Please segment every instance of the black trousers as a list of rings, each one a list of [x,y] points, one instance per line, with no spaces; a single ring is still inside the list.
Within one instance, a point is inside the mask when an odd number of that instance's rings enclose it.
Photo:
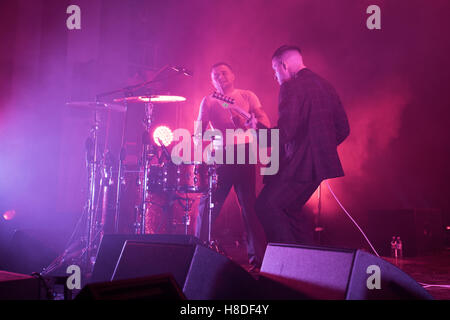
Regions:
[[[258,217],[265,231],[267,242],[298,244],[313,244],[314,228],[314,220],[312,216],[302,209],[305,204],[318,187],[321,181],[301,182],[296,182],[284,181],[275,176],[264,186],[256,201],[255,209]]]
[[[255,174],[256,166],[249,164],[224,164],[217,167],[218,181],[217,189],[213,193],[213,199],[214,207],[212,211],[212,225],[216,219],[232,187],[235,189],[243,218],[244,224],[247,234],[247,251],[250,263],[257,265],[261,264],[265,249],[265,238],[261,224],[258,220],[254,209],[256,197],[255,189],[256,185],[256,178]],[[208,214],[209,199],[207,194],[203,194],[200,200],[198,209],[199,211],[197,218],[195,235],[200,239],[204,241],[208,240],[209,215]]]

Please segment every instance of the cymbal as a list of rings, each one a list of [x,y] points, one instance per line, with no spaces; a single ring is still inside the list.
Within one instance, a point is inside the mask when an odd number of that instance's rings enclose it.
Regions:
[[[67,102],[66,105],[73,108],[91,111],[107,111],[124,112],[126,111],[126,107],[120,104],[109,103],[103,102],[81,101],[77,101],[75,102]]]
[[[135,96],[123,98],[119,98],[112,100],[115,102],[122,102],[126,101],[130,103],[135,102],[145,102],[160,103],[164,103],[181,102],[186,101],[186,98],[181,96],[167,95],[152,95],[148,96]]]

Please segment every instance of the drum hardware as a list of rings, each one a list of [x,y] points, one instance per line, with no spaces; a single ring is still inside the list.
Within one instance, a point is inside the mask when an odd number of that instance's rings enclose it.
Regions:
[[[158,78],[160,74],[169,68],[166,66],[159,70],[153,78],[149,81],[144,82],[131,86],[97,95],[97,100],[102,97],[109,96],[118,93],[124,93],[124,98],[114,99],[114,102],[119,102],[124,104],[127,111],[130,103],[135,102],[144,103],[145,112],[144,125],[144,131],[142,137],[141,165],[143,166],[144,175],[141,188],[142,194],[140,209],[140,217],[137,216],[134,224],[135,234],[145,234],[146,216],[147,205],[145,200],[147,196],[148,192],[147,188],[148,184],[148,171],[150,163],[155,155],[151,149],[152,147],[149,138],[150,130],[153,120],[153,114],[154,104],[186,101],[186,98],[179,96],[155,95],[133,96],[132,92],[138,89],[147,87],[153,83],[163,80]],[[123,163],[125,159],[125,140],[124,142],[128,112],[126,112],[123,128],[121,146],[118,174],[118,180],[116,194],[115,219],[115,233],[118,233],[119,226],[118,224],[120,217],[120,200],[122,192],[121,187],[121,183],[123,172]]]
[[[110,221],[110,217],[108,217],[108,204],[109,190],[114,183],[112,173],[113,162],[114,162],[112,155],[107,149],[100,155],[99,147],[99,139],[98,135],[100,128],[100,123],[98,120],[98,110],[94,109],[94,124],[91,129],[91,134],[86,140],[86,163],[88,170],[88,179],[89,191],[86,205],[87,215],[87,226],[85,243],[85,247],[82,251],[81,264],[84,268],[84,272],[91,273],[95,260],[100,240],[105,232],[105,227]],[[115,109],[109,109],[112,111],[118,111]]]
[[[119,233],[120,208],[120,199],[122,188],[122,187],[125,183],[125,181],[123,175],[123,164],[126,157],[126,154],[124,144],[124,132],[122,135],[122,140],[120,153],[119,158],[117,177],[116,188],[115,211],[114,209],[115,214],[114,223],[114,233]],[[126,123],[126,119],[124,122]]]
[[[87,111],[93,111],[93,123],[90,129],[89,134],[85,141],[86,158],[85,156],[88,180],[87,186],[88,194],[82,213],[70,238],[64,252],[47,267],[43,270],[42,274],[48,274],[67,262],[76,263],[82,268],[84,274],[89,274],[92,270],[100,238],[103,233],[103,229],[106,219],[106,212],[104,209],[104,202],[105,198],[100,198],[101,191],[107,188],[111,185],[111,165],[112,163],[109,152],[105,152],[101,155],[99,149],[99,131],[100,129],[99,112],[123,112],[123,107],[116,105],[106,103],[94,102],[70,102],[65,105],[78,110]],[[102,196],[107,197],[107,193]],[[79,238],[75,238],[78,234]]]
[[[85,221],[87,212],[87,207],[85,206],[82,214],[78,220],[74,229],[65,247],[66,248],[62,254],[60,255],[41,271],[40,275],[46,275],[54,271],[60,267],[66,264],[80,264],[81,257],[85,256],[86,244],[86,236],[85,231],[83,227],[83,222]],[[79,238],[75,238],[78,234]]]
[[[126,100],[124,103],[127,111],[124,118],[122,128],[120,150],[117,175],[116,190],[115,207],[114,214],[115,212],[114,221],[114,233],[119,233],[120,209],[120,202],[123,184],[125,183],[123,175],[124,163],[126,156],[125,141],[125,137],[126,127],[128,116],[128,105]],[[128,92],[130,91],[125,90],[123,95],[128,96],[132,94]]]
[[[100,236],[102,237],[104,233],[112,233],[114,225],[110,222],[113,222],[110,216],[109,211],[109,202],[110,190],[114,184],[113,173],[113,160],[111,152],[107,151],[106,150],[104,158],[100,183],[101,191],[101,216],[98,228],[101,232]]]
[[[107,112],[111,111],[118,112],[125,112],[127,108],[123,105],[115,103],[110,103],[95,101],[97,102],[87,101],[76,101],[74,102],[70,102],[66,103],[66,105],[72,108],[79,110],[92,111]]]
[[[82,261],[86,271],[91,272],[93,264],[92,258],[93,256],[94,244],[95,220],[96,190],[96,181],[99,161],[98,156],[98,136],[99,124],[97,120],[97,109],[94,112],[94,124],[91,130],[91,137],[88,137],[86,141],[86,156],[88,172],[89,195],[87,201],[87,238],[85,252]]]
[[[180,204],[183,208],[183,212],[184,214],[182,219],[182,223],[184,226],[184,231],[185,235],[188,235],[188,229],[191,222],[190,216],[191,208],[192,210],[192,205],[195,200],[189,198],[187,193],[185,193],[183,197],[178,196],[178,200]]]
[[[139,233],[141,229],[141,223],[139,222],[140,212],[139,207],[137,204],[134,208],[135,222],[133,224],[135,234],[139,234]]]
[[[152,83],[156,82],[156,79],[159,75],[166,67],[158,72],[154,78],[149,81],[143,82],[136,85],[126,87],[103,93],[98,94],[96,97],[96,101],[98,101],[102,98],[115,94],[119,93],[124,95],[124,98],[119,102],[123,103],[125,110],[125,115],[122,128],[120,150],[117,179],[116,188],[114,232],[119,233],[120,210],[120,201],[122,192],[123,178],[124,161],[126,156],[125,143],[125,137],[126,127],[128,116],[128,103],[133,91],[151,84]]]
[[[101,238],[105,232],[118,232],[118,220],[119,216],[116,210],[113,218],[108,215],[108,200],[110,193],[110,188],[114,185],[114,181],[112,171],[114,161],[111,153],[106,148],[100,156],[99,151],[99,140],[98,133],[100,128],[100,124],[97,120],[97,109],[94,110],[94,125],[91,130],[91,137],[88,138],[86,143],[87,149],[87,160],[89,188],[89,195],[87,203],[87,229],[86,246],[82,259],[82,264],[85,268],[84,272],[91,272],[96,258],[98,248]],[[123,168],[122,163],[125,157],[124,147],[122,147],[119,159],[118,173],[116,182],[117,192],[121,192],[120,191],[125,182],[122,172]],[[120,197],[116,197],[116,209],[120,204]],[[110,111],[123,111],[116,107]],[[104,230],[107,225],[109,230]],[[125,128],[123,128],[123,138]],[[125,104],[125,111],[127,107]]]
[[[214,208],[213,195],[213,191],[216,189],[218,181],[216,164],[215,162],[209,166],[208,171],[209,175],[208,196],[208,241],[207,246],[219,253],[223,253],[218,244],[216,240],[212,240],[212,213]],[[211,152],[212,159],[215,157],[215,148],[213,148]],[[213,145],[214,141],[214,135],[212,138],[211,145]]]
[[[89,101],[68,102],[66,105],[77,110],[94,112],[94,120],[89,136],[85,141],[86,153],[86,166],[88,173],[88,194],[83,211],[69,240],[64,252],[42,271],[43,274],[48,274],[67,262],[76,263],[82,268],[85,276],[91,273],[96,257],[99,241],[104,232],[110,218],[107,213],[110,189],[114,184],[112,172],[112,161],[109,153],[105,151],[101,155],[99,148],[99,136],[100,125],[98,113],[103,112],[115,112],[126,113],[123,121],[116,185],[116,193],[114,209],[114,232],[119,233],[120,202],[124,181],[124,162],[126,154],[125,145],[125,136],[129,102],[145,102],[146,114],[144,135],[148,135],[152,121],[153,104],[185,101],[185,97],[175,96],[152,95],[133,97],[131,91],[146,87],[152,83],[162,80],[157,78],[161,72],[168,68],[164,66],[152,80],[135,85],[108,92],[97,94],[95,102]],[[142,219],[135,222],[136,232],[145,233],[145,201],[142,202]],[[156,155],[147,148],[151,145],[147,142],[143,151],[144,167],[148,169],[151,158]],[[100,102],[100,99],[117,93],[121,93],[125,96],[117,103]],[[144,201],[148,181],[144,180],[142,186]],[[149,170],[144,170],[145,175]]]
[[[152,124],[153,108],[154,107],[153,103],[149,101],[144,104],[145,117],[143,122],[144,126],[144,131],[142,135],[142,148],[141,163],[143,167],[143,172],[144,174],[142,183],[141,206],[140,219],[140,223],[136,224],[136,228],[137,234],[145,234],[146,219],[147,205],[148,190],[149,174],[150,163],[155,155],[152,150],[152,146],[150,140],[150,129]],[[141,227],[138,231],[137,227]]]

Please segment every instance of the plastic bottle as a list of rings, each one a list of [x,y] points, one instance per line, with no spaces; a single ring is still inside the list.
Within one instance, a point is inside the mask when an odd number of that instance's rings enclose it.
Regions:
[[[391,255],[390,253],[391,258],[396,258],[397,256],[397,246],[396,237],[394,236],[392,236],[392,239],[390,243],[391,247]]]
[[[401,239],[400,236],[397,236],[396,243],[397,253],[397,257],[400,259],[404,258],[403,257],[403,244]]]

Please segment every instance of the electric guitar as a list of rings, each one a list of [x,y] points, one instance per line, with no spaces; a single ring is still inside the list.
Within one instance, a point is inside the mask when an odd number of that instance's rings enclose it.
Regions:
[[[213,92],[212,97],[223,102],[221,105],[226,109],[232,110],[247,121],[251,119],[252,115],[244,110],[240,107],[236,105],[235,104],[235,99],[222,94],[218,92]],[[260,129],[267,129],[269,128],[259,122],[257,122],[257,128]]]

